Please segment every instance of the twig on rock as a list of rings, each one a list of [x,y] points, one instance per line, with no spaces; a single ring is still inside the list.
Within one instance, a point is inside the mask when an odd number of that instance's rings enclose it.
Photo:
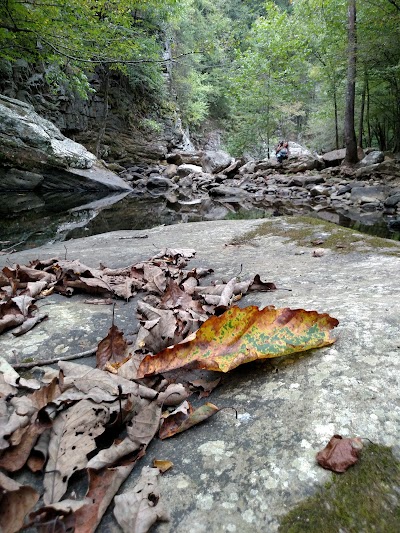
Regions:
[[[43,366],[57,363],[60,361],[66,361],[81,358],[95,354],[97,350],[97,347],[86,351],[75,354],[69,355],[62,357],[51,359],[42,360],[34,362],[24,363],[19,363],[12,365],[14,369],[27,369],[32,368],[36,366]]]

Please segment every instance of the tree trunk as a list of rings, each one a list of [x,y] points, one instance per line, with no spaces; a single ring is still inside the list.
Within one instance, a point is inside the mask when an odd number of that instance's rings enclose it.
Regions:
[[[101,151],[101,144],[102,144],[106,129],[108,114],[109,96],[110,74],[109,67],[104,65],[104,75],[103,79],[104,93],[104,107],[103,116],[101,121],[101,125],[98,134],[96,144],[96,157],[100,159]]]
[[[346,99],[345,120],[344,129],[346,153],[345,162],[352,164],[358,162],[357,149],[357,145],[355,131],[355,89],[356,67],[356,0],[348,0],[348,58],[347,81]]]
[[[358,145],[362,148],[363,146],[363,142],[364,120],[365,103],[366,97],[367,79],[367,75],[365,73],[361,101],[360,118],[359,122],[359,126]]]
[[[335,129],[336,150],[339,150],[340,147],[339,142],[339,137],[338,116],[338,112],[337,97],[336,82],[334,79],[333,85],[333,89],[334,109]]]

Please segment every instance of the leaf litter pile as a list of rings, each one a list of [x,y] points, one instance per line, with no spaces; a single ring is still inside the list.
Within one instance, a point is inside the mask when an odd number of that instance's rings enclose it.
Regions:
[[[96,350],[96,369],[68,361],[58,361],[59,370],[47,367],[40,379],[23,379],[4,358],[0,358],[0,468],[7,473],[0,472],[0,530],[9,533],[31,526],[42,532],[59,531],[94,532],[110,503],[114,500],[114,515],[124,532],[145,532],[158,520],[168,520],[168,513],[160,496],[157,477],[173,465],[167,461],[155,461],[153,467],[144,467],[137,485],[130,492],[115,496],[154,437],[169,438],[207,419],[219,411],[218,407],[208,402],[196,409],[186,399],[196,391],[206,398],[221,380],[191,379],[189,370],[200,369],[227,372],[244,363],[259,359],[276,357],[332,344],[335,340],[330,332],[339,322],[328,315],[306,310],[268,307],[261,310],[254,306],[242,308],[231,305],[250,291],[274,291],[276,285],[261,281],[259,274],[244,282],[235,277],[228,281],[201,285],[201,280],[211,273],[212,269],[185,269],[195,250],[166,248],[149,260],[122,269],[90,268],[76,261],[54,259],[32,262],[27,266],[4,267],[0,274],[0,332],[12,329],[13,335],[22,335],[47,317],[37,312],[36,301],[54,292],[70,297],[76,291],[94,294],[102,298],[88,303],[108,303],[116,298],[128,299],[140,292],[145,294],[136,307],[140,326],[135,338],[128,341],[114,323]],[[25,467],[42,479],[42,493],[11,478]],[[77,500],[69,485],[70,478],[78,472],[87,477],[88,491],[83,499]]]

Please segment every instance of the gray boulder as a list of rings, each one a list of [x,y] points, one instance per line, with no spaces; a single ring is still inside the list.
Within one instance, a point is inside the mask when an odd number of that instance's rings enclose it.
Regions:
[[[58,187],[65,190],[76,188],[94,190],[106,189],[117,190],[127,190],[131,189],[124,181],[112,172],[104,168],[93,154],[81,145],[63,136],[53,123],[39,116],[29,104],[0,95],[0,152],[1,170],[0,189],[7,190],[33,190],[40,186],[53,188]],[[24,171],[23,175],[16,172],[17,170]]]
[[[183,177],[188,176],[188,175],[193,173],[195,174],[199,174],[203,173],[203,168],[199,166],[190,164],[181,164],[177,169],[178,176]]]
[[[326,166],[337,166],[341,164],[341,163],[344,159],[346,155],[346,149],[340,149],[338,150],[334,150],[326,153],[321,156],[323,161],[325,162]]]
[[[356,203],[360,204],[365,203],[383,202],[387,196],[387,188],[383,186],[365,186],[363,187],[353,187],[351,191],[351,200]]]
[[[231,165],[232,161],[232,157],[228,153],[221,151],[206,151],[202,157],[201,161],[204,171],[208,173],[216,173],[220,172]]]
[[[360,167],[364,167],[383,162],[385,158],[384,153],[381,151],[373,151],[369,153],[358,163],[359,168]]]

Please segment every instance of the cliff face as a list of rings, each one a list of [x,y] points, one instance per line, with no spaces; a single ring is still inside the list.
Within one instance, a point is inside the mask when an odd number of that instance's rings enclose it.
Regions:
[[[161,103],[154,100],[146,93],[133,92],[127,79],[115,72],[96,72],[89,79],[92,91],[85,100],[63,87],[54,92],[47,82],[43,68],[34,68],[22,60],[12,65],[3,63],[0,67],[0,93],[32,105],[37,113],[54,123],[64,135],[82,144],[89,150],[105,160],[121,164],[133,162],[153,162],[165,159],[166,154],[174,148],[182,148],[183,133],[173,104],[166,99]]]

